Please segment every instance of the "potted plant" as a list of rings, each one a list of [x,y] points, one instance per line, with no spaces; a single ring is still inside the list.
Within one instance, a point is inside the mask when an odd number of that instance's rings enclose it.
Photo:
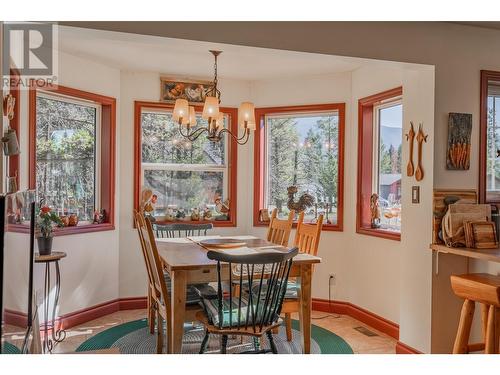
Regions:
[[[62,221],[56,213],[52,211],[50,207],[46,206],[42,206],[38,215],[36,223],[37,231],[36,231],[39,254],[42,255],[50,255],[52,248],[53,229],[55,226],[59,227],[63,227],[64,225]]]

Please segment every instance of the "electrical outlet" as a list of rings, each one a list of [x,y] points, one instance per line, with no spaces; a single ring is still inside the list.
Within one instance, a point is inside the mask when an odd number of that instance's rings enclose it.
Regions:
[[[336,281],[336,275],[334,274],[330,274],[329,277],[329,282],[331,285],[335,285]]]

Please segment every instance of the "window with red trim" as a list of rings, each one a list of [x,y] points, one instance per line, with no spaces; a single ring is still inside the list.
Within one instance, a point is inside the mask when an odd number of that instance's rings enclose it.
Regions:
[[[402,119],[403,111],[401,99],[403,89],[399,87],[364,98],[359,100],[358,111],[358,187],[357,210],[357,233],[366,234],[396,240],[400,240],[401,216],[401,200],[402,142],[403,138],[402,129]],[[370,207],[370,200],[373,193],[379,194],[380,221],[378,229],[372,226],[372,213]]]
[[[500,145],[500,72],[490,71],[481,71],[481,92],[480,115],[480,167],[479,190],[479,200],[483,203],[489,203],[500,204],[500,159],[499,155]]]
[[[172,118],[173,106],[169,104],[136,102],[135,110],[136,163],[136,179],[135,208],[139,207],[142,191],[150,190],[155,198],[154,204],[150,207],[152,214],[158,222],[183,221],[211,221],[217,226],[236,226],[236,167],[237,163],[236,144],[230,136],[223,137],[220,142],[212,142],[203,134],[191,141],[180,134],[178,125]],[[224,128],[237,129],[236,108],[220,108],[224,115]],[[202,107],[196,107],[198,127],[208,125],[201,117]]]
[[[263,108],[256,110],[256,119],[259,125],[255,133],[254,214],[254,225],[266,225],[263,209],[270,212],[276,207],[282,216],[287,215],[291,206],[304,209],[306,222],[314,222],[320,214],[324,215],[324,230],[343,230],[343,170],[345,107],[344,103],[329,104]],[[312,197],[313,203],[308,205],[301,205],[302,202],[306,202],[305,193]],[[293,186],[298,189],[294,195],[287,189]]]
[[[45,89],[35,88],[33,84],[29,93],[29,187],[37,190],[37,200],[42,200],[62,217],[77,216],[78,224],[57,229],[54,235],[61,235],[114,229],[115,153],[116,99],[63,86],[56,86]],[[105,213],[100,223],[94,222],[95,212]]]
[[[15,100],[14,111],[13,118],[9,120],[9,127],[16,132],[18,141],[20,142],[20,113],[19,109],[21,104],[20,100],[19,79],[19,72],[15,69],[10,69],[9,90],[9,94],[12,95]],[[10,155],[8,161],[8,168],[7,175],[10,177],[15,177],[17,187],[19,188],[19,179],[20,175],[19,166],[19,155]]]

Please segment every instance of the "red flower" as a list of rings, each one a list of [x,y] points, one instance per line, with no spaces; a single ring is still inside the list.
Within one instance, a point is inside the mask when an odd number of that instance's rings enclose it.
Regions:
[[[47,206],[42,206],[41,209],[41,213],[46,214],[50,212],[51,210],[51,208]]]

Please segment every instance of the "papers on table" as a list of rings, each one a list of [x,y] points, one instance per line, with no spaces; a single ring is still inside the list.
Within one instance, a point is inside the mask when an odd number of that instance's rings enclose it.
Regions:
[[[279,252],[281,252],[279,250],[270,246],[268,247],[258,248],[240,247],[236,248],[226,249],[217,250],[228,254],[235,255],[246,255],[258,253]]]
[[[175,243],[179,243],[184,244],[193,243],[187,238],[157,238],[156,241],[158,242]]]
[[[209,235],[207,236],[193,236],[187,237],[187,239],[197,243],[201,241],[207,240],[210,239],[217,239],[222,237],[219,235]]]
[[[227,254],[236,255],[248,255],[257,253],[258,251],[254,249],[246,247],[238,247],[240,248],[223,249],[217,250],[219,251]]]
[[[257,237],[250,235],[238,235],[234,236],[225,236],[220,238],[228,239],[245,240],[250,240],[257,239]]]

